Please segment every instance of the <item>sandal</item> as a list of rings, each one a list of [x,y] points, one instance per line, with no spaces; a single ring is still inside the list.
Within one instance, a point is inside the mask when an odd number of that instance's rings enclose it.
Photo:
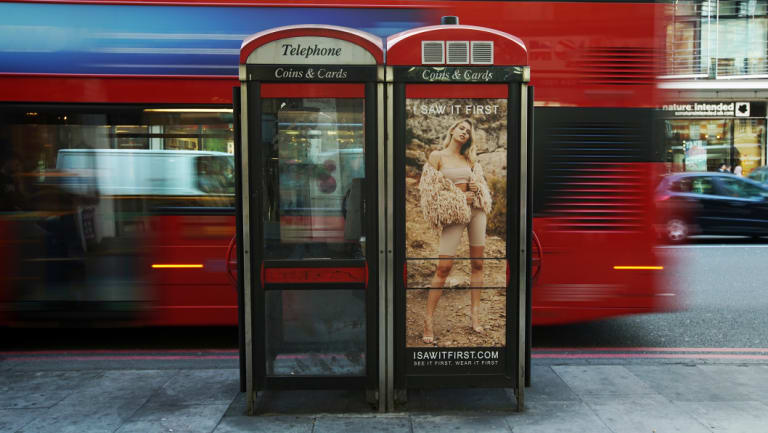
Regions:
[[[481,335],[485,335],[485,331],[484,327],[478,324],[475,324],[475,322],[473,318],[471,321],[472,322],[471,329],[475,332]]]
[[[429,326],[427,326],[427,321],[425,320],[423,337],[422,338],[422,342],[425,344],[433,344],[435,340],[434,334],[433,325],[431,322]]]

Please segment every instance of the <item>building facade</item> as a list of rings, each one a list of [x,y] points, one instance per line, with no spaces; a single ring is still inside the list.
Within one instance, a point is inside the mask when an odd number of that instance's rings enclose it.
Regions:
[[[670,5],[670,17],[666,30],[667,69],[660,85],[665,91],[665,103],[662,109],[662,159],[668,164],[669,171],[715,171],[724,163],[734,170],[740,166],[744,175],[766,163],[766,102],[768,98],[768,2],[764,0],[679,0]]]

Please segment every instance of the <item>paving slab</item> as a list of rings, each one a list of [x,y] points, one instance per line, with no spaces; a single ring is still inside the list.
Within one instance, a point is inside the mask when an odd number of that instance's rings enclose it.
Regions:
[[[187,433],[209,433],[215,429],[227,409],[227,405],[213,405],[160,406],[145,406],[141,408],[118,429],[115,433],[168,433],[172,432]]]
[[[361,432],[372,433],[411,433],[411,419],[406,415],[382,415],[380,416],[357,416],[353,417],[343,416],[320,416],[315,421],[313,433],[357,433]]]
[[[554,372],[550,366],[536,366],[532,368],[531,377],[531,386],[524,390],[524,401],[527,403],[532,403],[548,401],[575,401],[580,400],[578,396],[565,382],[561,377]]]
[[[722,433],[760,433],[768,431],[768,406],[760,402],[752,401],[741,401],[737,402],[682,402],[677,404],[680,407],[707,427],[713,432]]]
[[[396,409],[413,413],[418,412],[500,412],[507,413],[517,410],[516,399],[513,392],[508,392],[507,388],[473,388],[449,389],[408,389],[408,403],[398,405]]]
[[[515,433],[613,433],[597,415],[582,401],[563,401],[561,402],[540,402],[525,406],[527,411],[507,416],[506,420],[511,429]]]
[[[745,393],[729,384],[727,377],[731,373],[721,376],[709,374],[704,370],[695,365],[671,365],[667,366],[626,366],[627,369],[650,386],[656,392],[672,401],[739,401],[754,400]],[[729,371],[736,366],[728,366]]]
[[[651,432],[678,433],[712,433],[701,422],[662,396],[653,395],[649,396],[613,397],[603,397],[587,398],[586,403],[605,424],[614,432],[627,433],[647,433]]]
[[[454,415],[412,415],[411,418],[413,433],[442,433],[449,431],[452,433],[510,433],[511,431],[505,419],[504,415],[488,415],[478,416]]]
[[[314,425],[314,417],[302,416],[235,416],[222,418],[218,425],[213,431],[213,433],[231,433],[248,432],[271,433],[311,433]]]
[[[749,365],[706,365],[698,367],[711,376],[721,378],[725,380],[729,387],[739,390],[740,393],[747,396],[749,400],[756,400],[764,403],[768,403],[768,366],[764,365],[759,366]]]
[[[247,409],[247,394],[243,392],[239,392],[234,399],[227,409],[224,415],[225,417],[240,416],[248,416]]]
[[[89,381],[101,377],[104,373],[100,371],[90,372],[68,371],[31,371],[27,372],[11,371],[5,371],[0,376],[0,409],[21,408],[48,408],[54,406],[80,389]]]
[[[85,402],[81,399],[69,397],[58,404],[42,413],[39,417],[18,430],[18,433],[96,433],[104,432],[113,433],[143,405],[145,401],[132,399],[122,400],[113,399],[107,400],[96,400]]]
[[[147,400],[173,378],[179,374],[178,370],[115,370],[104,372],[99,376],[83,381],[80,392],[75,395],[86,401],[94,399],[106,400],[113,399],[130,399]]]
[[[368,414],[375,413],[374,407],[367,403],[365,392],[361,390],[292,390],[280,391],[270,390],[259,394],[256,404],[256,410],[258,414],[266,415],[287,414],[293,415],[330,413],[331,414],[343,414],[347,413]],[[247,403],[244,398],[236,404],[247,411]]]
[[[175,375],[153,394],[148,403],[150,405],[168,406],[177,405],[201,405],[205,404],[222,405],[229,405],[239,392],[239,370],[225,369],[223,370],[184,370]]]
[[[623,366],[606,365],[608,366],[553,366],[552,368],[575,393],[582,397],[588,395],[643,395],[654,394],[653,390],[645,383],[635,376]]]
[[[0,409],[0,433],[12,433],[17,431],[44,413],[48,409]]]

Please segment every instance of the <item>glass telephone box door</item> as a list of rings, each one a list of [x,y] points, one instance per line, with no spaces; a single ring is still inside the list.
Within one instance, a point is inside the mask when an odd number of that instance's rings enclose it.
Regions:
[[[323,382],[322,387],[348,387],[355,382],[370,389],[375,387],[377,351],[376,331],[378,294],[375,274],[376,240],[375,181],[376,155],[374,106],[365,95],[375,95],[375,85],[360,83],[324,83],[320,84],[250,83],[260,95],[251,109],[257,111],[256,124],[249,126],[258,131],[258,152],[252,153],[252,202],[256,202],[252,222],[255,232],[252,236],[260,282],[259,298],[263,298],[263,308],[254,305],[255,314],[264,313],[263,321],[256,320],[255,333],[263,337],[263,356],[255,356],[256,361],[262,360],[267,382],[306,377]],[[260,323],[264,324],[263,335],[257,330]]]

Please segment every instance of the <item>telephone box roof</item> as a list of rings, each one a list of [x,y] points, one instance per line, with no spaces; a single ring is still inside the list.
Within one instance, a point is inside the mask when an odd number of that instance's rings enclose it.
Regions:
[[[449,42],[493,42],[493,66],[528,66],[527,49],[521,39],[505,32],[489,28],[467,25],[453,25],[449,24],[421,27],[404,31],[388,37],[386,41],[387,55],[387,64],[395,66],[409,66],[421,64],[422,56],[422,42],[444,41]]]
[[[274,28],[253,34],[243,41],[240,52],[240,64],[246,64],[248,57],[258,48],[270,42],[288,38],[307,37],[322,37],[334,39],[338,39],[356,44],[370,53],[378,64],[383,64],[384,60],[383,40],[377,36],[360,30],[339,26],[317,24],[319,25],[293,25]]]

